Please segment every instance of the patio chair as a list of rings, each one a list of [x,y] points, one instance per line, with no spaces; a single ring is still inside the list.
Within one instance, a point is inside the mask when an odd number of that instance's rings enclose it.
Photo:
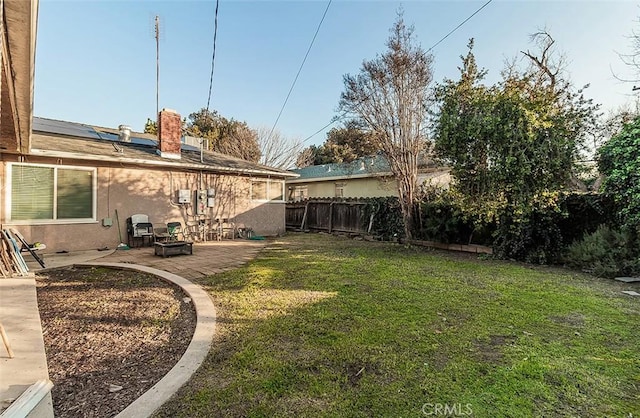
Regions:
[[[172,241],[180,240],[183,241],[185,240],[184,231],[181,222],[171,222],[167,223],[167,229],[169,236],[170,234],[169,240]],[[179,238],[181,237],[182,239]]]
[[[129,243],[129,247],[134,247],[136,239],[140,241],[143,247],[145,243],[148,239],[149,245],[152,245],[154,240],[154,235],[153,224],[149,222],[148,216],[144,214],[135,214],[128,218],[127,219],[127,228]]]
[[[247,239],[251,238],[253,234],[253,230],[251,227],[247,227],[244,223],[239,223],[235,225],[235,227],[236,233],[239,238]]]
[[[154,231],[154,240],[157,242],[166,242],[170,240],[171,236],[169,232],[167,227],[155,227],[153,231]]]
[[[228,238],[235,239],[236,231],[236,227],[234,221],[231,219],[223,218],[221,222],[218,220],[218,231],[220,238]]]

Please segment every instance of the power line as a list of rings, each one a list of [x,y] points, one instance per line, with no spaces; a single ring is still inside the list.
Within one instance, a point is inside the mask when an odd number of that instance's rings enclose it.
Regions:
[[[309,46],[307,50],[303,60],[301,64],[290,88],[283,104],[273,125],[269,134],[270,138],[275,129],[280,118],[284,110],[295,85],[314,43],[332,2],[332,0],[329,0],[324,12]]]
[[[433,45],[425,51],[423,55],[427,54],[440,44],[477,14],[494,0],[488,0],[480,7],[448,33],[445,35]],[[350,111],[344,111],[342,114],[335,118],[330,122],[315,132],[301,141],[300,144],[304,143],[309,140],[322,131],[336,122],[343,119]],[[294,149],[293,146],[289,151]]]
[[[211,98],[213,81],[215,64],[216,47],[218,19],[219,0],[216,0],[215,16],[214,23],[213,51],[211,63],[211,70],[209,90],[207,104],[206,109],[208,115],[210,103]]]
[[[448,33],[431,47],[425,52],[425,54],[429,52],[439,45],[442,42],[446,39],[472,18],[494,0],[489,0],[485,3],[478,9],[472,14],[463,21],[457,26]]]

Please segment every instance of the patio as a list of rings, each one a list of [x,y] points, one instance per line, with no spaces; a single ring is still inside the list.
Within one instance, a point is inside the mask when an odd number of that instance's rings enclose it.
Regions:
[[[202,277],[239,267],[252,259],[266,246],[268,241],[257,241],[236,239],[193,244],[193,255],[179,255],[167,257],[155,256],[153,247],[132,248],[127,250],[110,250],[104,251],[92,250],[58,254],[46,254],[44,258],[46,269],[57,268],[90,261],[110,263],[130,263],[154,268],[178,275],[188,280]],[[37,273],[43,270],[28,254],[23,254],[31,272]]]

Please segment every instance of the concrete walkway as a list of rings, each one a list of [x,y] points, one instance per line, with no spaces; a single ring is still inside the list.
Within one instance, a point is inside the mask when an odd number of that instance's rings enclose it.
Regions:
[[[35,277],[25,277],[12,279],[0,279],[0,319],[8,335],[15,357],[10,359],[3,347],[0,346],[0,401],[5,401],[0,407],[0,413],[12,401],[38,380],[48,379],[47,363],[37,302]],[[164,258],[154,255],[154,247],[148,247],[125,250],[88,251],[60,254],[48,254],[44,256],[46,268],[42,269],[35,261],[25,257],[31,272],[38,273],[49,269],[90,262],[99,263],[144,266],[170,273],[184,279],[192,280],[239,267],[251,260],[267,245],[267,241],[225,240],[226,241],[193,244],[193,255],[181,255]],[[50,396],[47,396],[38,408],[40,412],[31,416],[53,417],[53,411]]]
[[[0,279],[0,319],[5,329],[14,357],[10,359],[3,345],[0,349],[0,413],[8,407],[30,387],[38,381],[49,379],[40,318],[37,303],[35,277],[25,277],[12,279]],[[50,394],[47,394],[30,416],[35,417],[53,417],[53,409]]]

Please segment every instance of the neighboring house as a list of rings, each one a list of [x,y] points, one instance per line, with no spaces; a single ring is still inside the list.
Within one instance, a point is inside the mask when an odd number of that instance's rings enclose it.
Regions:
[[[4,150],[0,156],[0,176],[3,180],[0,196],[0,224],[19,230],[29,242],[44,242],[48,251],[72,251],[105,247],[112,248],[127,239],[126,219],[134,214],[147,214],[151,223],[160,226],[171,221],[179,221],[188,228],[194,239],[205,239],[203,231],[219,219],[231,219],[252,227],[257,235],[274,235],[284,231],[285,192],[284,180],[298,176],[292,173],[205,150],[182,143],[180,116],[173,111],[164,109],[159,114],[159,141],[152,135],[131,132],[124,126],[119,130],[35,117],[29,152],[19,150]]]
[[[348,163],[324,164],[289,171],[299,175],[299,177],[286,180],[287,190],[287,200],[296,201],[311,198],[322,198],[339,197],[352,198],[398,196],[398,188],[387,161],[382,156],[364,158]],[[448,168],[429,163],[425,163],[419,167],[418,184],[428,183],[440,187],[447,187],[451,179]]]

